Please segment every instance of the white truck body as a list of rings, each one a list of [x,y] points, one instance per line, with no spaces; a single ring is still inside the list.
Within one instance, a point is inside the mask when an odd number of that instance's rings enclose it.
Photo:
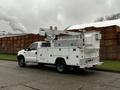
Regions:
[[[51,64],[55,64],[56,66],[56,62],[61,59],[64,60],[65,65],[68,66],[76,66],[80,68],[90,68],[96,65],[102,64],[103,63],[99,61],[99,54],[100,44],[101,34],[98,32],[93,31],[91,32],[86,32],[80,33],[77,35],[62,36],[57,38],[57,40],[51,40],[45,41],[35,42],[32,44],[26,49],[24,49],[18,52],[18,61],[20,56],[24,57],[24,60],[25,64],[30,63],[28,62],[40,63]]]

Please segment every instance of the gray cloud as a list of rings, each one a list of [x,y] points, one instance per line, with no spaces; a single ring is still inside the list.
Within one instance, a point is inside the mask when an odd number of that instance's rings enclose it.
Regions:
[[[97,17],[104,16],[112,14],[119,12],[120,12],[119,10],[120,0],[0,0],[0,7],[5,11],[11,15],[18,17],[20,21],[21,22],[27,27],[29,32],[38,32],[39,27],[47,27],[51,25],[56,26],[57,26],[61,29],[63,29],[70,25],[80,24],[85,23],[93,22]]]

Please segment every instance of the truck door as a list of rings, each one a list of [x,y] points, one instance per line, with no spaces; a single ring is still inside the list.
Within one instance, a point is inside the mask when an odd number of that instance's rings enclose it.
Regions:
[[[37,53],[37,49],[38,43],[33,43],[26,49],[25,54],[26,59],[25,57],[26,61],[29,61],[36,62]]]
[[[50,46],[50,42],[44,42],[41,44],[41,48],[38,49],[38,54],[39,52],[38,58],[38,62],[44,63],[48,63],[49,61],[49,49],[51,45]]]

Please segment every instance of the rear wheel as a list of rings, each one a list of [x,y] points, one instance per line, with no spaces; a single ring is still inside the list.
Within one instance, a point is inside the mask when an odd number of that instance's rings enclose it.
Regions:
[[[61,61],[57,61],[56,66],[57,71],[61,73],[65,72],[66,70],[66,64],[62,59]]]
[[[21,67],[25,67],[26,65],[24,57],[18,57],[18,65]]]

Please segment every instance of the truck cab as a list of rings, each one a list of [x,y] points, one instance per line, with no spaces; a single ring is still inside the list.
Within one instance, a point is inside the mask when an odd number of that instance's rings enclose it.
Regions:
[[[36,62],[37,61],[36,56],[37,58],[37,49],[39,45],[40,47],[41,43],[42,42],[35,42],[33,43],[26,48],[19,51],[18,54],[17,59],[18,57],[18,62],[20,67],[24,67],[26,64],[27,63],[32,62]]]
[[[17,56],[19,64],[20,67],[24,67],[27,63],[37,63],[38,61],[39,56],[38,55],[38,48],[42,48],[49,47],[51,46],[50,42],[44,41],[39,42],[41,41],[37,42],[35,42],[31,44],[26,48],[19,51]],[[46,53],[43,51],[42,51],[42,52]],[[21,61],[21,59],[22,59],[22,60]]]

